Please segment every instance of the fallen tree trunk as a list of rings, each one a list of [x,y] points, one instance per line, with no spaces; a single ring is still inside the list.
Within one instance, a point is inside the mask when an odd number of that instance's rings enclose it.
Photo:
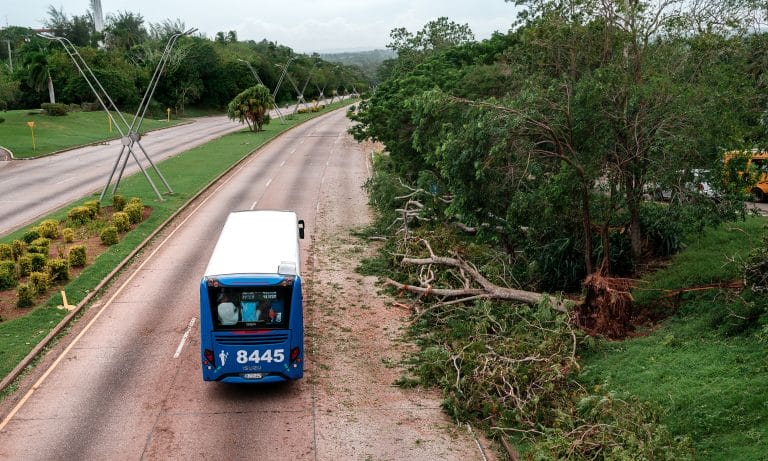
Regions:
[[[492,283],[481,274],[469,263],[459,258],[442,257],[435,255],[428,242],[422,239],[430,254],[429,258],[402,258],[401,265],[408,265],[430,266],[435,264],[452,267],[459,269],[464,286],[463,288],[434,288],[428,283],[423,283],[419,286],[403,284],[390,279],[386,279],[386,284],[402,290],[422,295],[432,295],[445,298],[453,299],[442,304],[450,304],[463,302],[475,299],[490,299],[507,300],[531,305],[535,305],[546,299],[551,299],[553,309],[562,312],[568,312],[565,304],[545,294],[523,290],[502,287]],[[472,288],[473,281],[481,288]]]

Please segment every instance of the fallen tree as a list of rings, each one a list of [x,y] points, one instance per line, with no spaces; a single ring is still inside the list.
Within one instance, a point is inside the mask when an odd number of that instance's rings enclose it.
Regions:
[[[504,287],[492,283],[485,277],[470,263],[459,257],[445,257],[436,255],[427,241],[423,239],[419,241],[429,250],[429,258],[402,258],[401,265],[418,265],[424,268],[421,272],[419,286],[405,284],[386,278],[386,284],[400,290],[422,295],[429,295],[442,298],[440,305],[462,303],[478,299],[491,299],[512,301],[532,305],[536,305],[547,299],[551,301],[552,308],[561,312],[567,312],[567,307],[565,301],[557,300],[546,294]],[[459,270],[458,276],[462,282],[462,288],[436,288],[432,286],[434,275],[431,265],[441,265],[455,268]]]

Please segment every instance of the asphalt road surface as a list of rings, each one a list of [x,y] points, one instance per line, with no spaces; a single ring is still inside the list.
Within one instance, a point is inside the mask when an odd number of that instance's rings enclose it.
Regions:
[[[346,124],[342,110],[327,121],[313,120],[278,140],[248,161],[215,192],[196,205],[183,222],[167,233],[168,240],[155,246],[154,252],[102,299],[92,322],[0,432],[0,457],[10,459],[201,459],[285,459],[309,457],[313,450],[312,397],[306,379],[289,385],[270,386],[254,392],[252,388],[202,382],[197,322],[199,281],[228,212],[246,209],[293,209],[311,226],[315,212],[315,201],[330,162],[345,162],[334,150],[334,142]],[[192,331],[177,357],[176,352],[188,327]]]
[[[182,214],[87,312],[66,339],[22,383],[21,390],[3,403],[0,424],[0,458],[32,460],[111,459],[350,459],[332,448],[322,449],[322,440],[333,440],[333,434],[326,434],[317,403],[316,374],[312,368],[311,345],[307,345],[308,363],[304,379],[293,383],[256,387],[202,382],[198,319],[198,290],[200,278],[228,212],[247,209],[293,209],[307,224],[307,236],[301,248],[304,267],[311,266],[308,252],[314,236],[316,220],[323,207],[319,196],[342,201],[353,194],[360,194],[359,177],[367,175],[364,156],[346,155],[340,141],[349,125],[343,110],[310,121],[277,139],[247,160]],[[338,202],[335,208],[351,214],[358,212]],[[465,452],[456,452],[455,456],[441,459],[469,459]],[[357,414],[371,414],[371,410],[362,407]],[[437,401],[431,411],[439,413]]]
[[[4,235],[76,200],[95,192],[101,192],[105,186],[122,147],[121,140],[114,140],[105,144],[88,146],[33,160],[0,161],[0,235]],[[156,163],[231,132],[245,129],[245,125],[230,120],[225,116],[194,118],[192,123],[150,132],[144,135],[140,142],[149,157]],[[139,170],[134,159],[130,157],[123,178]],[[145,169],[151,168],[138,147],[135,151]],[[165,192],[163,184],[158,180],[156,185],[161,193]],[[294,107],[282,109],[283,114],[290,114]]]

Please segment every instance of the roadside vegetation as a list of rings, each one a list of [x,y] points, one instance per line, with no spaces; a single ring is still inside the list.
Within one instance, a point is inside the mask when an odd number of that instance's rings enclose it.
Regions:
[[[121,180],[119,195],[128,199],[135,197],[151,210],[144,220],[136,224],[128,233],[119,232],[119,242],[102,248],[100,242],[92,242],[92,246],[99,249],[98,254],[90,254],[85,268],[72,273],[69,282],[57,284],[55,293],[51,288],[48,296],[38,296],[31,307],[13,307],[21,311],[14,314],[12,319],[0,320],[0,347],[4,352],[0,357],[0,377],[5,377],[68,313],[58,307],[64,303],[58,290],[65,290],[69,305],[77,305],[138,246],[175,212],[196,194],[238,162],[281,133],[309,119],[348,104],[349,100],[335,103],[321,112],[298,115],[266,126],[259,132],[242,131],[225,136],[156,164],[173,188],[174,194],[165,196],[163,201],[159,201],[143,175],[133,175]],[[13,246],[13,241],[23,241],[25,236],[48,221],[60,223],[67,222],[71,209],[78,209],[87,204],[97,202],[93,197],[86,197],[32,224],[0,238],[0,246],[5,245]],[[11,291],[12,302],[16,301],[16,293]],[[13,388],[2,390],[3,396]],[[97,239],[101,238],[101,231],[99,227]]]
[[[379,258],[363,262],[362,272],[378,275],[413,311],[413,339],[420,346],[401,385],[437,386],[443,390],[445,411],[459,420],[483,426],[514,459],[759,459],[767,450],[765,341],[768,307],[762,275],[768,252],[761,240],[764,218],[750,216],[744,203],[754,174],[723,164],[724,152],[766,147],[764,87],[766,36],[752,21],[767,10],[754,2],[516,2],[523,9],[516,29],[477,43],[468,27],[440,17],[415,33],[404,29],[392,30],[390,47],[398,56],[382,65],[378,90],[350,116],[358,123],[350,131],[359,140],[370,139],[384,144],[366,188],[379,217],[367,235],[383,242]],[[692,179],[704,175],[716,193],[708,193]],[[653,200],[655,190],[674,191],[665,201]]]
[[[369,80],[358,66],[332,63],[313,55],[296,53],[290,48],[271,41],[239,41],[235,31],[219,31],[212,38],[201,35],[184,35],[175,43],[147,110],[147,119],[164,120],[170,108],[173,117],[187,117],[187,110],[226,112],[227,106],[235,96],[258,83],[263,83],[276,104],[282,106],[296,101],[297,89],[290,82],[302,89],[306,101],[329,99],[335,101],[338,96],[366,92]],[[146,23],[142,15],[131,11],[121,11],[105,18],[105,30],[100,33],[95,31],[93,10],[70,16],[51,4],[44,24],[50,35],[70,40],[121,112],[131,113],[138,105],[171,37],[191,29],[179,19],[167,19],[159,23]],[[0,110],[39,109],[44,104],[62,104],[89,110],[101,110],[92,91],[60,43],[40,37],[30,28],[12,24],[0,30],[0,91]],[[0,112],[0,131],[11,119]],[[94,124],[100,129],[107,126],[106,115]],[[0,144],[4,146],[6,137],[2,134]]]

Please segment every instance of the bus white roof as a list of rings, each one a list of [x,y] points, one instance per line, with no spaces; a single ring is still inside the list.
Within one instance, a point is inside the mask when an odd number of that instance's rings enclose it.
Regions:
[[[241,211],[230,213],[224,225],[205,272],[205,277],[235,274],[278,274],[279,266],[295,267],[295,275],[300,275],[300,256],[298,242],[298,224],[296,214],[291,211],[275,211],[258,210],[254,211]]]

